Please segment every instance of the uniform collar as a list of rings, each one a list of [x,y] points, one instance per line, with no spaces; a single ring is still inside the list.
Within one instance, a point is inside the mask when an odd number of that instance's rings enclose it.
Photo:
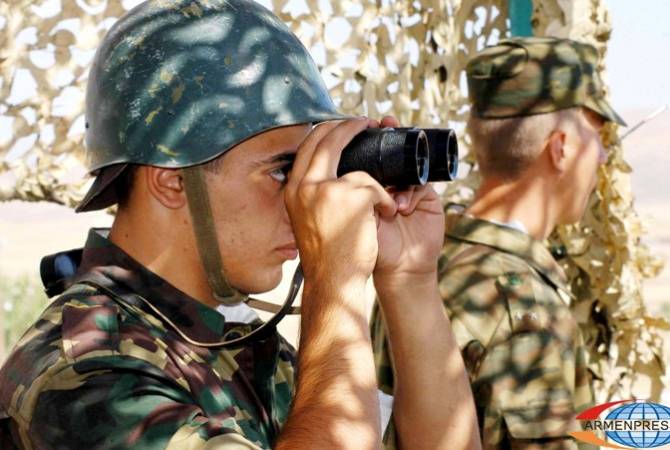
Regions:
[[[108,239],[109,229],[90,229],[86,244],[83,250],[81,264],[72,283],[87,281],[94,283],[112,291],[128,303],[145,310],[147,306],[137,298],[138,294],[147,300],[176,325],[184,333],[194,341],[209,343],[219,342],[224,334],[225,318],[218,312],[190,297],[135,260]]]
[[[530,265],[555,287],[571,295],[567,287],[567,278],[563,270],[557,263],[547,248],[541,243],[528,234],[508,226],[498,224],[485,220],[463,215],[457,220],[452,228],[447,233],[447,237],[460,241],[487,246],[520,257]]]

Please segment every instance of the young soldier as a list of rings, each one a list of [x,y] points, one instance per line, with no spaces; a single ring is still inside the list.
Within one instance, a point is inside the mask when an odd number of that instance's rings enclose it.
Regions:
[[[599,132],[606,121],[624,122],[604,100],[601,82],[596,72],[597,52],[592,46],[568,40],[545,38],[519,38],[506,40],[477,54],[467,65],[469,95],[472,106],[468,127],[483,180],[471,205],[447,232],[440,268],[440,289],[469,373],[485,449],[570,449],[579,447],[568,433],[579,429],[574,416],[593,401],[580,330],[568,307],[571,299],[565,274],[542,243],[557,225],[580,221],[596,182],[598,166],[607,160]],[[379,312],[372,321],[379,382],[388,389],[393,381]]]
[[[358,132],[381,124],[365,118],[347,119],[337,112],[307,51],[278,18],[251,0],[155,1],[142,4],[119,20],[104,39],[91,70],[87,95],[87,149],[96,180],[78,210],[86,211],[119,204],[112,230],[92,230],[83,251],[65,253],[44,262],[50,291],[64,291],[24,335],[0,372],[0,436],[4,448],[141,449],[378,448],[382,440],[373,359],[363,302],[365,281],[372,275],[388,318],[397,359],[409,361],[437,335],[431,356],[398,367],[399,392],[394,410],[400,442],[420,442],[424,448],[478,448],[475,413],[465,371],[438,294],[436,264],[442,243],[444,217],[438,197],[430,187],[391,194],[364,172],[335,176],[341,150]],[[305,278],[299,355],[272,327],[237,321],[230,306],[220,315],[216,305],[237,305],[250,294],[270,290],[280,282],[282,262],[296,257],[299,249]],[[383,126],[399,126],[393,118],[384,118]],[[457,416],[441,405],[460,408]],[[440,398],[439,405],[419,387]]]

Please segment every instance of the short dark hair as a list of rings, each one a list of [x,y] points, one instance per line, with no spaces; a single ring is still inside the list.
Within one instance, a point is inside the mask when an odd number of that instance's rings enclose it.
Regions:
[[[213,159],[203,164],[203,169],[209,172],[214,174],[218,174],[222,167],[223,158],[227,152],[223,152],[225,153],[219,155]]]

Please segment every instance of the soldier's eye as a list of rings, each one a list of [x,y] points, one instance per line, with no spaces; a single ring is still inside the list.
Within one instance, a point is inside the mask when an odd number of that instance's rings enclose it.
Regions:
[[[291,169],[291,164],[287,164],[276,168],[269,173],[270,177],[271,177],[276,181],[284,185],[287,181],[288,175]]]

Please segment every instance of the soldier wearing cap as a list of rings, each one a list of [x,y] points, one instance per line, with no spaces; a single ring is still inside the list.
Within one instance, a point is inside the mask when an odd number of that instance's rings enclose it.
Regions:
[[[596,182],[598,167],[608,159],[599,134],[606,121],[625,124],[604,99],[602,85],[596,71],[598,59],[595,47],[570,40],[549,38],[513,38],[483,50],[471,59],[466,67],[471,111],[468,129],[483,180],[471,205],[448,226],[440,267],[440,290],[468,371],[474,395],[484,449],[573,449],[581,447],[569,434],[580,429],[574,416],[593,403],[593,397],[582,336],[569,308],[571,297],[564,272],[542,243],[557,225],[580,221]],[[372,328],[379,382],[387,391],[394,383],[381,316],[375,311]]]
[[[97,52],[89,77],[86,104],[86,149],[96,180],[78,209],[85,211],[119,204],[111,230],[92,230],[83,250],[62,253],[43,260],[42,275],[49,294],[59,294],[19,342],[0,371],[0,446],[4,448],[139,449],[379,448],[382,430],[364,298],[365,281],[372,276],[378,289],[399,359],[408,360],[436,336],[441,342],[423,362],[401,365],[398,378],[401,389],[393,408],[398,440],[410,449],[413,441],[425,448],[477,448],[476,416],[466,373],[438,293],[436,265],[443,239],[444,218],[438,195],[428,186],[391,194],[365,172],[354,172],[338,178],[336,170],[342,149],[355,135],[369,127],[398,126],[396,119],[347,118],[337,111],[308,52],[278,18],[252,0],[152,0],[136,7],[113,25]],[[300,354],[275,329],[277,316],[264,324],[246,304],[259,305],[248,295],[273,289],[281,280],[282,264],[300,250],[302,272],[296,272],[288,299],[294,299],[304,272]],[[443,403],[459,405],[461,415],[446,414]],[[411,287],[415,300],[406,302]],[[402,322],[411,316],[412,328]]]

